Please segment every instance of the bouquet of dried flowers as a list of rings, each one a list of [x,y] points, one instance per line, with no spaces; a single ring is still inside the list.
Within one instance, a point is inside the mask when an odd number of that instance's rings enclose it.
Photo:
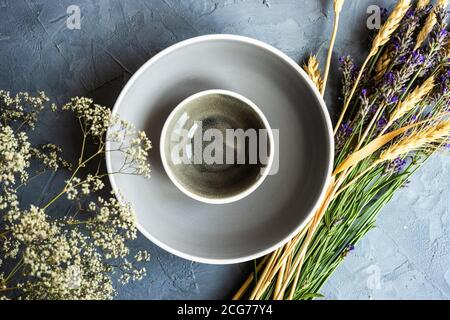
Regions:
[[[106,194],[104,181],[108,174],[102,171],[105,152],[118,152],[122,153],[124,161],[120,171],[111,174],[129,174],[150,177],[150,169],[147,159],[151,145],[145,133],[137,131],[132,125],[112,114],[108,108],[95,104],[88,98],[74,98],[59,110],[57,106],[49,102],[49,98],[42,92],[35,96],[23,92],[13,96],[8,92],[0,91],[0,299],[111,299],[115,293],[113,278],[122,283],[143,278],[146,270],[140,265],[150,257],[146,251],[131,253],[127,243],[136,238],[137,232],[133,210],[119,194]],[[70,112],[79,125],[82,138],[81,150],[78,161],[72,164],[62,158],[62,149],[54,144],[34,145],[29,134],[39,123],[39,114],[45,109],[50,109],[54,112]],[[30,205],[24,205],[20,196],[34,178],[47,173],[66,171],[67,178],[59,193],[42,202],[37,199]],[[64,197],[74,202],[76,210],[61,213],[55,203]],[[120,147],[108,151],[106,141],[116,142]]]
[[[434,6],[429,4],[430,0],[400,0],[372,40],[367,57],[359,68],[350,56],[341,57],[343,108],[334,130],[336,151],[333,177],[322,205],[308,224],[301,232],[285,245],[257,263],[254,271],[236,294],[233,299],[311,299],[320,296],[319,291],[321,287],[361,238],[374,227],[377,214],[414,172],[438,149],[448,147],[450,132],[449,110],[450,102],[450,46],[446,20],[446,1],[438,0]],[[306,71],[323,95],[325,91],[333,46],[338,27],[339,16],[344,4],[344,0],[334,0],[335,23],[323,77],[320,71],[318,58],[311,56],[305,66]]]

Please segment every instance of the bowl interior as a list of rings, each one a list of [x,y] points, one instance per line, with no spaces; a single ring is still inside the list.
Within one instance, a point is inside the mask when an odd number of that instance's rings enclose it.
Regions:
[[[159,141],[162,128],[173,108],[186,98],[200,91],[220,88],[236,92],[250,99],[261,109],[274,131],[278,129],[277,142],[274,146],[275,157],[272,169],[276,174],[268,176],[262,185],[249,196],[239,201],[222,205],[205,204],[190,198],[179,191],[169,179],[162,166],[158,150],[151,154],[152,176],[151,180],[130,176],[118,176],[111,178],[113,187],[118,188],[131,203],[136,211],[139,229],[153,242],[175,254],[193,260],[211,263],[231,263],[249,260],[269,252],[289,240],[307,221],[317,207],[318,201],[322,196],[331,171],[333,145],[330,121],[322,100],[302,71],[283,55],[260,43],[247,38],[228,36],[206,36],[176,45],[156,57],[141,68],[129,82],[116,103],[114,111],[146,132],[153,141]],[[112,154],[107,160],[109,170],[113,171],[121,162],[120,155]]]
[[[198,200],[207,202],[216,199],[219,203],[236,201],[247,195],[249,190],[253,188],[264,177],[272,151],[269,136],[270,129],[266,119],[255,105],[248,103],[233,93],[220,90],[208,90],[194,95],[181,102],[170,114],[162,130],[160,146],[162,162],[166,171],[175,184],[182,191]]]

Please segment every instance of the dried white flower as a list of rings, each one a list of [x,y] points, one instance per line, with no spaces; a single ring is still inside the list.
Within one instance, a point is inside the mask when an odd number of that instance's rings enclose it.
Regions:
[[[109,299],[116,295],[111,275],[115,272],[120,272],[119,281],[124,283],[142,279],[146,273],[146,268],[136,265],[150,260],[150,254],[144,250],[132,255],[128,246],[130,240],[136,239],[137,233],[134,213],[130,205],[119,195],[113,194],[107,199],[94,195],[105,188],[103,180],[109,174],[101,172],[101,163],[105,152],[121,152],[125,158],[123,168],[117,174],[134,174],[149,177],[150,171],[148,156],[151,144],[145,133],[137,131],[131,124],[112,115],[108,108],[95,104],[88,98],[74,98],[61,109],[73,112],[81,126],[83,141],[79,159],[61,191],[41,207],[34,205],[22,208],[18,189],[26,186],[31,177],[49,170],[57,172],[73,167],[61,157],[62,149],[53,144],[34,146],[30,144],[26,130],[34,128],[38,120],[38,114],[49,100],[43,92],[34,97],[26,93],[20,93],[13,97],[8,92],[0,91],[0,219],[0,299],[19,297],[25,299]],[[61,217],[59,212],[52,212],[52,204],[64,195],[78,204],[78,210],[72,215]],[[105,150],[107,139],[112,139],[121,145],[118,150]],[[92,154],[86,154],[85,146],[89,143],[99,149]],[[92,162],[98,163],[96,172],[87,172],[87,165]],[[52,103],[49,108],[56,113],[58,107]],[[2,271],[5,265],[13,266],[10,270]],[[34,167],[39,167],[39,173],[31,172]],[[113,127],[111,134],[107,136],[106,132]],[[31,166],[31,162],[36,162],[39,166]],[[134,256],[134,263],[127,259]]]

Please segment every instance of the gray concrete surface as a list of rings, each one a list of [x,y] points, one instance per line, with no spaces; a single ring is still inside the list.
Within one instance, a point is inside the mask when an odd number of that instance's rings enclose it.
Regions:
[[[134,0],[121,1],[53,0],[0,0],[0,88],[15,91],[24,90],[29,91],[44,90],[61,104],[74,94],[94,97],[99,103],[112,105],[131,74],[155,53],[178,41],[199,35],[215,33],[230,33],[250,36],[267,42],[282,50],[298,62],[312,52],[325,52],[332,22],[331,0]],[[409,185],[400,191],[381,214],[378,225],[354,250],[321,292],[328,298],[335,299],[405,298],[446,299],[450,298],[450,198],[449,187],[450,161],[448,156],[440,155],[432,158],[428,164],[418,172]],[[147,267],[149,274],[143,281],[118,288],[118,298],[135,299],[208,299],[227,298],[237,289],[249,270],[249,265],[213,266],[195,263],[175,257],[158,248],[141,236],[134,247],[148,249],[152,255],[152,260]],[[366,14],[367,7],[372,4],[390,7],[394,1],[364,0],[346,0],[334,58],[348,52],[360,60],[367,45]],[[47,116],[35,139],[39,141],[54,141],[66,146],[66,157],[76,157],[78,134],[70,119],[62,115],[56,118]],[[27,200],[52,194],[64,177],[52,176],[38,182],[34,190],[23,195]],[[67,8],[71,5],[78,5],[81,11],[80,29],[70,30],[67,26]],[[336,90],[328,90],[327,100],[331,115],[335,117]],[[339,88],[336,63],[332,68],[331,87]]]

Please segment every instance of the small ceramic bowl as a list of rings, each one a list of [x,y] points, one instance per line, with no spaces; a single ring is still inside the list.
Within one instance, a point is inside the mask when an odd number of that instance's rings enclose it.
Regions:
[[[199,201],[212,204],[225,204],[240,200],[249,195],[260,186],[268,174],[274,158],[274,140],[272,130],[266,118],[262,112],[252,101],[237,93],[227,90],[217,90],[203,91],[190,96],[177,105],[167,119],[162,131],[160,141],[160,151],[162,163],[167,174],[176,187],[188,196]]]

